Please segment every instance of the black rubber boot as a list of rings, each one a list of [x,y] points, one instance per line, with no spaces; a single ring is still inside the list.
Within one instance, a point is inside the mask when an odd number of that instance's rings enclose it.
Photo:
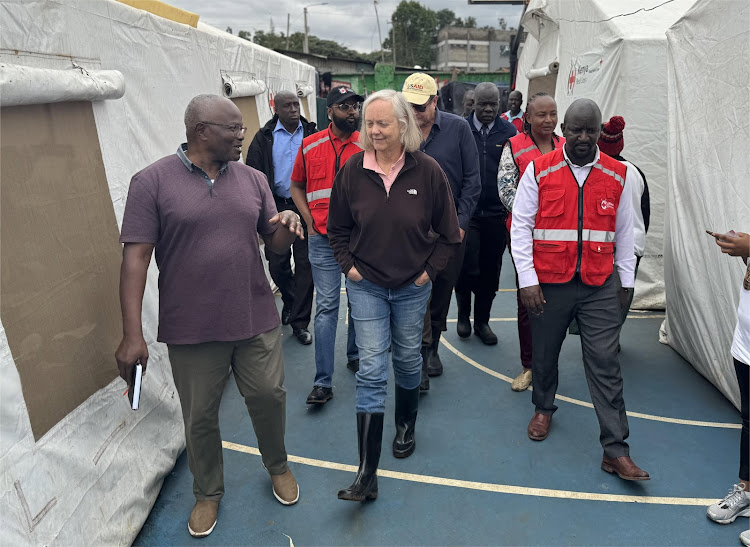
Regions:
[[[427,364],[433,352],[432,350],[432,346],[421,346],[421,353],[423,361],[422,365],[421,382],[419,388],[420,391],[423,392],[429,391],[430,387],[430,382],[429,377],[427,373]]]
[[[377,470],[381,452],[384,414],[382,413],[357,413],[357,424],[360,462],[358,472],[352,485],[346,489],[338,491],[338,499],[355,501],[376,500],[378,495]]]
[[[495,293],[489,294],[476,294],[474,304],[474,333],[479,336],[482,342],[487,345],[494,345],[498,343],[497,337],[489,326],[490,312]]]
[[[395,418],[396,434],[393,443],[393,455],[397,458],[405,458],[409,456],[414,452],[415,446],[415,425],[418,412],[419,388],[413,389],[407,389],[401,388],[397,384],[395,394]]]
[[[460,338],[468,338],[471,334],[471,324],[470,320],[471,306],[471,293],[463,294],[456,293],[457,311],[458,318],[457,327],[457,333]]]
[[[443,365],[438,354],[438,350],[441,333],[441,329],[433,326],[432,331],[432,338],[433,338],[431,355],[427,362],[426,372],[429,377],[435,377],[440,376],[443,372]]]

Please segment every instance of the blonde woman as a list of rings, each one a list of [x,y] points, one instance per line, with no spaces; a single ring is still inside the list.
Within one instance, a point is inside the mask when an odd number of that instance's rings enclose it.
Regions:
[[[447,265],[461,241],[456,212],[448,182],[436,161],[419,150],[421,135],[412,109],[400,93],[389,89],[372,94],[364,103],[362,113],[364,127],[360,134],[360,143],[364,151],[351,157],[335,178],[331,197],[327,230],[334,255],[345,276],[360,357],[360,368],[356,375],[357,384],[356,403],[360,464],[354,483],[337,494],[340,499],[359,501],[377,498],[377,468],[380,455],[388,373],[388,348],[391,344],[396,391],[394,457],[405,458],[412,454],[415,447],[415,430],[422,368],[421,343],[423,320],[435,275]]]

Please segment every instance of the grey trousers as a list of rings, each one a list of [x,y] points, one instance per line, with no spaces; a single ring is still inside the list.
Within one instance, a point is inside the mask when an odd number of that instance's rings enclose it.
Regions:
[[[621,321],[618,295],[619,283],[614,273],[600,288],[584,285],[577,274],[568,284],[540,284],[546,301],[543,314],[539,315],[530,314],[532,333],[532,400],[538,413],[550,415],[557,409],[554,403],[558,382],[558,356],[571,320],[576,319],[580,329],[584,368],[589,389],[600,427],[600,441],[607,457],[612,458],[629,455],[629,448],[625,440],[630,436],[623,395],[623,385],[617,351]]]
[[[219,501],[224,493],[222,444],[218,416],[221,399],[228,376],[233,373],[238,388],[245,401],[257,438],[263,464],[271,475],[284,474],[287,469],[287,456],[284,443],[286,391],[283,386],[284,376],[280,331],[279,327],[249,339],[233,342],[213,342],[185,345],[167,345],[175,383],[180,399],[185,429],[188,463],[194,478],[193,490],[197,500]]]

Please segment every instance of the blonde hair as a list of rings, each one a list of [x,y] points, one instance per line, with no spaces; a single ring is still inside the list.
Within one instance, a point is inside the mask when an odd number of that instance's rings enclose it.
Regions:
[[[402,128],[400,140],[406,151],[411,152],[418,150],[422,141],[422,136],[418,126],[416,118],[409,103],[407,102],[402,93],[392,90],[382,90],[369,95],[363,104],[361,118],[366,121],[366,114],[368,106],[375,101],[380,100],[388,102],[392,105],[394,111],[394,115]],[[366,127],[363,127],[360,133],[359,142],[363,149],[367,151],[375,150],[372,142],[367,134]]]

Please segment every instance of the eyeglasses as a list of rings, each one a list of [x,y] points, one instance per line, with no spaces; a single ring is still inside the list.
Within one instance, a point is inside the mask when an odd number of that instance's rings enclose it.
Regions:
[[[211,122],[202,121],[203,125],[212,125],[222,127],[231,131],[232,131],[235,136],[244,136],[247,130],[247,127],[238,125],[233,125],[223,124]]]
[[[361,111],[362,105],[361,103],[338,103],[333,106],[344,112],[353,111]]]
[[[432,102],[431,100],[421,105],[415,105],[417,104],[410,103],[412,108],[416,111],[422,113],[424,113],[428,107],[429,107]]]

